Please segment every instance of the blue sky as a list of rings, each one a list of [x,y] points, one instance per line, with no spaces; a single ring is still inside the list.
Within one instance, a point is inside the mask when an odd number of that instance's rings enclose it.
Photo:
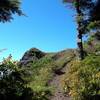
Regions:
[[[10,23],[6,23],[4,24],[0,23],[0,49],[7,48],[7,50],[1,53],[0,54],[0,61],[3,57],[7,57],[10,54],[12,54],[13,58],[18,60],[21,58],[25,51],[33,47],[39,48],[41,50],[47,52],[54,52],[69,48],[76,48],[76,26],[74,17],[73,17],[75,13],[73,9],[69,9],[69,7],[65,7],[65,6],[62,2],[62,0],[23,0],[22,3],[22,7],[21,7],[26,15],[27,15],[27,17],[21,16],[23,17],[14,16],[14,20]]]

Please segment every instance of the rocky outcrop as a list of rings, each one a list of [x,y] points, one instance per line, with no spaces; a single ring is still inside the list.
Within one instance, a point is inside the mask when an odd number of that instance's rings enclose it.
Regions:
[[[26,51],[24,55],[20,61],[19,64],[21,66],[27,66],[31,63],[38,60],[46,55],[47,54],[43,52],[36,48],[31,48],[30,50]]]

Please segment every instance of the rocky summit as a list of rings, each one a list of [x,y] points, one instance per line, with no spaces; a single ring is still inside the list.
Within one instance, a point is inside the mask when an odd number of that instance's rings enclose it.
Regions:
[[[22,58],[19,63],[21,66],[28,66],[28,64],[34,61],[36,61],[41,58],[45,56],[47,54],[43,52],[36,48],[31,48],[31,49],[25,52]]]

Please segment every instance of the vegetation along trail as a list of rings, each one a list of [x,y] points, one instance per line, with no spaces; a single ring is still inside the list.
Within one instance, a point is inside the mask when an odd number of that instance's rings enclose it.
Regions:
[[[51,82],[50,81],[50,85],[54,87],[55,88],[54,93],[50,100],[71,100],[71,97],[66,94],[64,94],[64,90],[62,84],[62,80],[65,74],[66,72],[67,74],[66,70],[68,70],[68,63],[70,63],[73,59],[75,56],[73,56],[70,60],[63,64],[62,68],[59,69],[55,71],[55,74]]]

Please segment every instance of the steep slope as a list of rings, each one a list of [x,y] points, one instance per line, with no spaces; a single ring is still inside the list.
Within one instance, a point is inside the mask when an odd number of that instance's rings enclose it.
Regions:
[[[72,49],[63,50],[63,51],[55,53],[45,53],[37,49],[31,48],[33,49],[28,50],[24,55],[20,61],[21,66],[26,66],[23,68],[27,68],[27,72],[34,73],[29,77],[32,77],[30,82],[29,87],[30,87],[37,93],[41,95],[42,91],[44,94],[45,92],[48,93],[45,91],[50,91],[52,95],[52,96],[47,97],[50,100],[70,100],[70,97],[68,97],[65,95],[64,94],[63,87],[61,81],[63,77],[63,75],[67,72],[63,71],[67,68],[67,64],[71,62],[70,61],[76,57],[76,50]],[[38,99],[41,100],[46,100],[44,99]],[[44,95],[46,96],[46,94]]]
[[[55,62],[58,67],[55,71],[55,75],[52,80],[50,84],[51,86],[55,87],[55,90],[53,95],[50,100],[71,100],[71,97],[66,94],[64,94],[64,90],[62,84],[62,80],[64,75],[65,75],[67,67],[68,67],[67,64],[70,63],[74,58],[75,60],[76,54],[75,55],[76,51],[71,49],[68,50],[65,50],[60,52],[53,56],[53,57],[55,60]]]

